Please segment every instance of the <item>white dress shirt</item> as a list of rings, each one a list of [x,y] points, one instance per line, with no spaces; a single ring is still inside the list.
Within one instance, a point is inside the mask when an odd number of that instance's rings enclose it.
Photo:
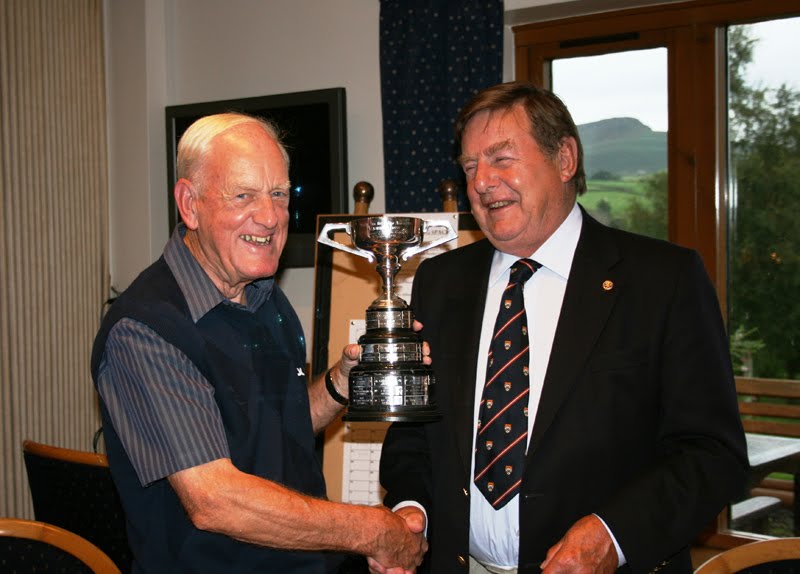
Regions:
[[[582,224],[582,214],[576,203],[567,218],[542,246],[528,257],[543,266],[525,283],[524,294],[529,336],[530,386],[528,409],[528,436],[530,437],[538,406],[563,299]],[[519,541],[519,510],[518,495],[498,511],[492,508],[472,481],[470,500],[470,554],[482,563],[500,567],[516,567],[518,563]],[[520,258],[496,251],[492,263],[485,303],[476,375],[476,397],[474,408],[473,452],[481,396],[485,380],[488,351],[502,295],[507,285],[512,264]],[[474,476],[474,458],[470,476]]]

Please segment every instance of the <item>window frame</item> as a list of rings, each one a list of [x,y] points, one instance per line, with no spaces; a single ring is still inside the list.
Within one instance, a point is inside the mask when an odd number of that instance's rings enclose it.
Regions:
[[[700,253],[717,291],[723,314],[727,318],[727,192],[729,183],[727,169],[727,107],[726,26],[754,23],[759,21],[800,16],[800,7],[795,0],[772,0],[767,3],[756,0],[692,0],[556,19],[513,26],[515,78],[550,87],[549,64],[554,59],[598,55],[634,49],[666,47],[668,51],[668,105],[670,110],[668,128],[668,232],[670,241],[695,249]],[[756,534],[727,530],[727,512],[722,512],[718,520],[699,538],[706,546],[726,548],[765,537]],[[576,10],[587,6],[576,1]]]

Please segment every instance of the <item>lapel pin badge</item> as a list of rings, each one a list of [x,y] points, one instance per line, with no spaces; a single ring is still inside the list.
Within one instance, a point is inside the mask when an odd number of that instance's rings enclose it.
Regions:
[[[602,287],[604,291],[611,291],[614,287],[614,282],[610,280],[606,280],[602,283]]]

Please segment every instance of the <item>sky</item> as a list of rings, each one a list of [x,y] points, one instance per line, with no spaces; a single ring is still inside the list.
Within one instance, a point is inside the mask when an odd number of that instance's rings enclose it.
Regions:
[[[553,90],[567,104],[577,125],[614,117],[635,117],[655,131],[667,131],[667,48],[616,53],[602,56],[556,60],[553,64]],[[783,82],[800,91],[800,18],[792,18],[749,25],[758,41],[754,48],[753,63],[747,70],[753,84],[775,88]]]

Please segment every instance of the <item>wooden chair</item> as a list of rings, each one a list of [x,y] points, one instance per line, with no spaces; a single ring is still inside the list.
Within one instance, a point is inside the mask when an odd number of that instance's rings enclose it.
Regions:
[[[128,545],[124,512],[110,472],[106,455],[46,445],[27,440],[23,444],[23,452],[36,520],[54,525],[79,535],[97,546],[114,561],[122,573],[131,572],[132,555]]]
[[[800,386],[794,380],[784,380],[736,377],[736,384],[740,412],[745,432],[796,438],[800,438]],[[795,457],[793,463],[787,468],[774,469],[792,474],[793,478],[789,479],[769,477],[765,478],[751,490],[751,496],[769,496],[779,498],[785,506],[793,510],[795,525],[795,535],[800,535],[800,457]]]
[[[3,566],[3,571],[21,574],[38,572],[68,573],[73,574],[83,572],[98,574],[120,574],[120,571],[111,559],[96,546],[85,539],[71,532],[46,523],[12,518],[0,518],[0,562]]]
[[[800,386],[793,380],[762,379],[736,377],[736,387],[739,400],[739,408],[743,424],[746,432],[786,436],[800,438]]]
[[[782,538],[753,542],[727,550],[708,560],[695,570],[695,574],[729,574],[740,573],[767,574],[796,573],[800,572],[800,538]]]

